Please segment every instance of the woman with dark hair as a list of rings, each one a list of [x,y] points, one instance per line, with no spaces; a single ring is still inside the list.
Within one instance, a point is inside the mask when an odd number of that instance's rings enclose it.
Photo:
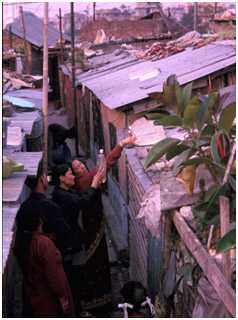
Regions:
[[[18,216],[16,223],[16,233],[13,251],[22,269],[24,279],[23,282],[24,294],[28,307],[23,316],[30,317],[72,317],[75,315],[73,302],[71,292],[63,267],[61,254],[54,244],[49,235],[45,235],[42,231],[44,222],[44,213],[38,210],[33,214],[29,215],[27,211]]]
[[[98,192],[96,199],[91,203],[90,208],[86,211],[82,210],[82,223],[85,231],[84,235],[85,255],[82,268],[83,269],[84,277],[81,282],[82,291],[81,303],[83,310],[89,311],[96,315],[103,315],[110,311],[112,299],[111,298],[111,287],[110,270],[108,253],[105,232],[105,218],[103,212],[103,207],[101,197],[101,192]],[[71,164],[73,172],[75,175],[75,189],[82,192],[88,189],[98,169],[99,168],[95,167],[91,170],[88,170],[83,162],[77,159],[74,159]],[[106,159],[107,171],[115,164],[120,157],[124,146],[135,143],[136,137],[131,135],[119,143],[107,156]]]
[[[88,187],[84,192],[79,192],[72,188],[75,184],[75,177],[72,173],[70,166],[66,164],[54,167],[53,175],[56,186],[52,194],[52,199],[61,207],[65,220],[71,229],[73,254],[65,259],[64,268],[71,287],[76,308],[76,312],[79,313],[81,309],[79,302],[79,296],[82,289],[81,283],[77,283],[77,279],[80,277],[81,269],[79,264],[73,265],[73,259],[78,255],[82,249],[83,239],[83,231],[80,225],[80,216],[81,210],[86,210],[92,205],[90,204],[96,201],[98,193],[98,187],[100,186],[103,175],[101,171],[97,171],[94,177]]]
[[[67,129],[66,128],[59,124],[53,123],[55,124],[50,124],[48,128],[49,135],[49,145],[48,152],[49,166],[52,170],[53,166],[72,162],[71,161],[71,152],[65,140],[68,138],[72,139],[76,136],[75,128]]]

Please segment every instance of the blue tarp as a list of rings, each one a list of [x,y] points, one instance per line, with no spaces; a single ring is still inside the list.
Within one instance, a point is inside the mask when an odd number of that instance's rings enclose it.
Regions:
[[[16,106],[24,108],[33,108],[33,109],[35,108],[35,104],[32,104],[34,103],[28,101],[28,100],[21,98],[19,98],[7,95],[3,95],[3,99],[11,103]]]

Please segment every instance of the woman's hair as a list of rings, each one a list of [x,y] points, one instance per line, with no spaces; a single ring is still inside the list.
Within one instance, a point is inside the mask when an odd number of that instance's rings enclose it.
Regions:
[[[85,158],[81,158],[76,156],[72,158],[71,165],[72,172],[74,172],[72,165],[72,162],[75,160],[77,160],[84,164],[87,169],[88,169],[87,162]]]
[[[60,164],[62,165],[58,165],[53,168],[52,175],[53,183],[57,185],[61,184],[60,183],[60,176],[64,176],[67,171],[71,168],[69,164]]]
[[[141,303],[145,301],[147,295],[146,290],[140,282],[134,281],[128,281],[121,290],[121,294],[126,302],[132,304],[133,306],[133,311],[138,311],[141,307]]]
[[[50,134],[53,140],[53,144],[57,143],[56,142],[60,144],[64,143],[67,138],[74,138],[76,134],[76,131],[74,127],[70,129],[68,129],[59,124],[53,123],[55,124],[50,124],[48,128],[49,132],[49,136]]]
[[[34,212],[29,212],[28,210],[24,211],[24,207],[23,209],[17,217],[16,220],[16,234],[13,249],[13,251],[21,266],[24,270],[24,262],[29,253],[30,246],[32,239],[33,232],[37,230],[40,224],[40,223],[44,221],[44,213],[39,210],[37,210]]]

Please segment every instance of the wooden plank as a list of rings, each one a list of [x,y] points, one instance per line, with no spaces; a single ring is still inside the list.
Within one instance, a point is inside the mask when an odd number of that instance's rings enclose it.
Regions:
[[[235,292],[227,282],[223,274],[220,270],[212,257],[208,253],[203,246],[199,240],[189,227],[181,215],[178,211],[174,211],[172,217],[173,221],[182,240],[202,269],[208,280],[211,284],[219,297],[224,304],[231,315],[234,316],[236,315],[236,301]]]
[[[221,196],[219,197],[220,215],[220,223],[221,235],[220,233],[221,238],[229,231],[230,225],[230,209],[229,200],[227,197]],[[230,282],[231,284],[231,265],[230,250],[229,250],[222,254],[222,262],[223,272],[229,284]]]
[[[33,126],[35,121],[39,118],[39,113],[38,111],[35,111],[31,112],[18,112],[14,113],[12,117],[10,119],[10,126],[19,127],[21,127],[26,134],[29,135],[32,133]]]
[[[12,240],[13,232],[13,228],[15,220],[16,215],[19,208],[19,205],[12,206],[14,207],[3,206],[2,210],[3,218],[3,227],[2,232],[3,230],[2,241],[2,272],[4,271],[9,254]]]
[[[3,185],[2,183],[3,191],[2,198],[3,202],[15,202],[19,201],[24,185],[27,175],[36,175],[39,162],[42,156],[42,152],[11,152],[8,150],[4,150],[3,154],[14,160],[23,164],[25,171],[13,173],[11,176],[6,179],[3,179]]]
[[[13,175],[6,179],[3,179],[3,185],[2,183],[3,188],[2,197],[3,202],[10,202],[10,203],[18,201],[22,192],[27,175],[27,173],[26,172],[22,172],[20,173],[14,173]]]

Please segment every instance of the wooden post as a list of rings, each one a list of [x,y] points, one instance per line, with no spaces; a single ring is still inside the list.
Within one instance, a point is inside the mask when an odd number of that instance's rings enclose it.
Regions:
[[[214,5],[214,17],[216,15],[217,11],[217,2],[215,2]]]
[[[62,21],[61,8],[59,8],[59,22],[60,40],[60,63],[63,64],[64,64],[64,52],[63,43],[62,26]],[[65,109],[65,95],[64,91],[65,85],[64,76],[62,75],[60,83],[61,95],[61,103],[64,109]]]
[[[189,227],[181,215],[178,211],[173,211],[172,218],[176,228],[183,242],[189,250],[200,266],[208,280],[211,284],[219,297],[224,304],[231,315],[234,316],[236,315],[236,299],[235,292],[228,283],[222,272],[220,270],[215,262],[213,257],[210,256],[199,240],[193,232]]]
[[[24,48],[25,63],[26,67],[26,73],[30,73],[28,59],[28,53],[26,39],[26,35],[24,19],[23,10],[22,6],[19,7],[20,11],[22,26],[23,32]]]
[[[13,49],[12,36],[12,27],[10,24],[9,31],[9,39],[10,49]]]
[[[227,197],[221,196],[219,197],[220,219],[220,235],[221,239],[229,230],[230,224],[230,209],[229,200]],[[228,250],[228,251],[222,254],[222,261],[223,271],[226,278],[229,283],[231,283],[231,263],[230,250]],[[236,143],[234,142],[232,149],[231,154],[228,161],[223,180],[223,186],[226,182],[227,183],[232,166],[235,157],[236,149]]]
[[[93,2],[93,20],[95,23],[96,19],[96,2]]]
[[[196,1],[194,4],[194,31],[197,31],[197,24],[198,10],[198,4]]]
[[[72,68],[72,104],[74,112],[74,118],[75,128],[77,133],[75,139],[75,148],[76,156],[80,155],[79,154],[78,137],[78,128],[77,109],[76,93],[75,80],[75,47],[74,38],[75,33],[74,16],[74,4],[73,2],[69,3],[71,4],[71,48]]]
[[[227,197],[221,196],[219,197],[220,217],[220,236],[222,237],[229,231],[230,221],[230,209],[229,200]],[[228,282],[231,283],[231,267],[230,250],[229,250],[222,254],[222,260],[223,272]]]
[[[43,171],[47,176],[48,172],[48,4],[46,1],[44,4],[44,19],[43,40],[43,109],[42,107],[43,113],[44,130],[43,145]]]

